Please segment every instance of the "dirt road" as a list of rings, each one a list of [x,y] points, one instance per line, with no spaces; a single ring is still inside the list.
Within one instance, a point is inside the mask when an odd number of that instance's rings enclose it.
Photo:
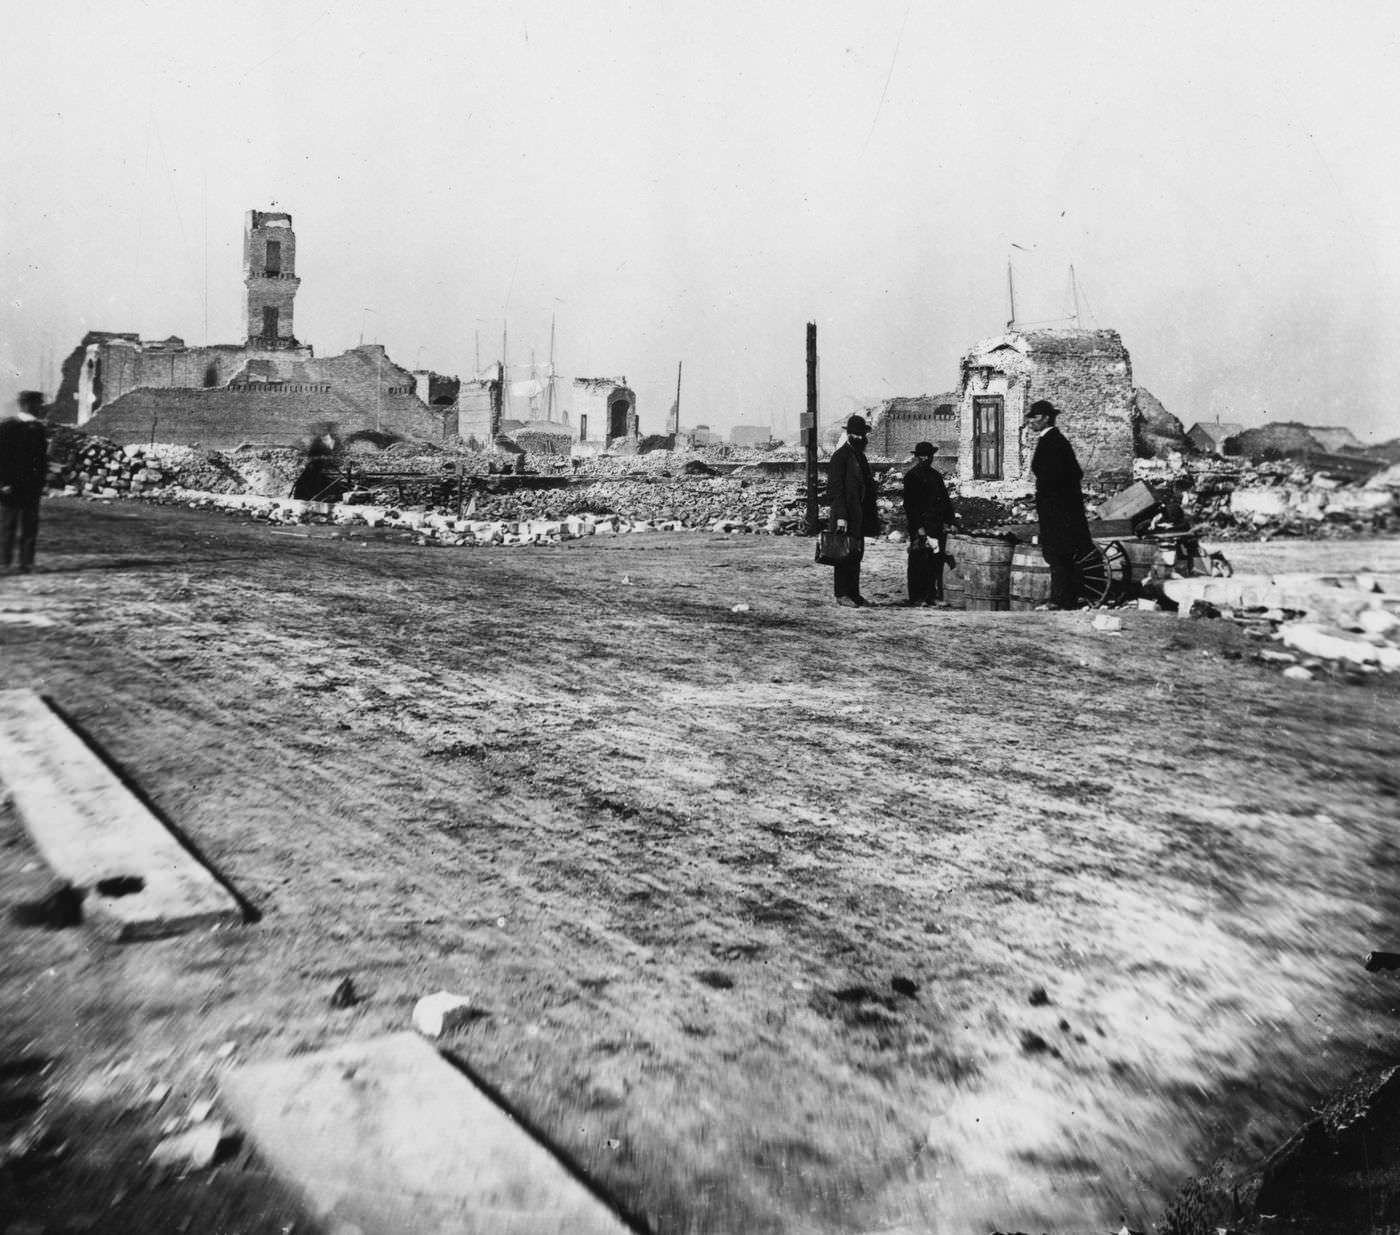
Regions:
[[[1397,1055],[1394,975],[1364,973],[1361,954],[1397,942],[1396,683],[1292,683],[1260,663],[1235,625],[1127,611],[1121,637],[1094,632],[1085,614],[967,613],[901,609],[903,551],[876,544],[866,569],[877,608],[838,609],[804,539],[694,534],[598,538],[527,550],[440,550],[362,529],[278,528],[205,512],[55,499],[45,505],[40,574],[0,577],[0,654],[4,685],[41,690],[247,901],[257,920],[241,929],[119,947],[74,931],[5,929],[0,947],[0,1092],[8,1137],[49,1130],[68,1152],[12,1172],[16,1210],[43,1229],[282,1231],[296,1211],[246,1148],[209,1175],[170,1181],[142,1166],[167,1121],[216,1091],[220,1068],[407,1027],[414,1000],[438,988],[471,996],[485,1014],[442,1044],[633,1217],[656,1232],[1091,1231],[1149,1223],[1184,1177],[1230,1144],[1255,1153],[1288,1132],[1313,1099],[1358,1067]],[[0,814],[3,909],[43,892],[47,880],[13,814]],[[1373,568],[1400,567],[1400,541],[1327,547]],[[348,1010],[329,1001],[345,976],[366,998]]]

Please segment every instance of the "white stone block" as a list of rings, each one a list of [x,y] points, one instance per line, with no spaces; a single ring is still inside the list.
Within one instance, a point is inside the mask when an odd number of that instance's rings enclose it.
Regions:
[[[412,1023],[419,1033],[435,1038],[470,1023],[475,1015],[469,998],[443,991],[418,999],[412,1014]]]
[[[1230,499],[1230,510],[1237,516],[1266,520],[1279,519],[1287,513],[1289,505],[1287,490],[1274,488],[1239,488],[1232,493]]]
[[[1378,650],[1370,644],[1314,624],[1298,622],[1285,624],[1280,631],[1285,646],[1292,647],[1307,655],[1329,660],[1338,660],[1358,664],[1376,663]]]
[[[1356,614],[1356,622],[1362,631],[1370,635],[1385,637],[1390,636],[1400,629],[1400,618],[1393,613],[1379,608],[1367,608]]]

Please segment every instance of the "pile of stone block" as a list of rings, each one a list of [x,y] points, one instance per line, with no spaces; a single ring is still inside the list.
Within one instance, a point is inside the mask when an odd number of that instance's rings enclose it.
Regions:
[[[1392,581],[1369,574],[1263,574],[1215,578],[1167,579],[1160,584],[1161,594],[1184,615],[1231,619],[1240,623],[1248,636],[1261,642],[1260,660],[1283,667],[1287,676],[1305,681],[1328,669],[1360,673],[1400,673],[1400,592],[1385,588]],[[1265,642],[1280,644],[1279,648],[1262,648]]]
[[[473,510],[477,518],[501,520],[562,519],[572,515],[610,514],[632,522],[675,524],[678,528],[740,530],[752,532],[792,532],[800,529],[803,507],[795,482],[738,480],[731,477],[681,477],[670,479],[618,479],[576,484],[566,489],[520,490],[506,494],[477,495]]]
[[[144,450],[137,446],[120,447],[105,439],[93,438],[78,446],[67,458],[50,459],[49,488],[61,488],[73,494],[85,494],[105,498],[139,495],[162,488],[167,484],[167,474],[158,464],[146,458]]]
[[[1166,459],[1137,460],[1133,475],[1163,493],[1179,478],[1191,482],[1182,504],[1195,527],[1217,539],[1256,539],[1284,536],[1319,538],[1380,534],[1400,526],[1400,477],[1392,482],[1382,473],[1365,482],[1310,468],[1294,460],[1252,463],[1247,460],[1173,454]]]

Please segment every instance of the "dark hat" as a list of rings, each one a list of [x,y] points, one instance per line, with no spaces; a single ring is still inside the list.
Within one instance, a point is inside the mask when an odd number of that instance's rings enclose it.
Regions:
[[[926,441],[921,441],[914,446],[913,451],[914,456],[931,457],[937,452],[937,447],[931,443]]]
[[[864,435],[868,434],[869,430],[868,424],[862,416],[857,414],[851,416],[846,423],[845,430],[847,434],[860,435]]]
[[[18,397],[18,404],[23,408],[27,409],[42,408],[45,401],[42,392],[30,390],[20,391]]]
[[[1039,400],[1032,403],[1028,410],[1028,414],[1033,416],[1042,415],[1054,421],[1060,411],[1049,400]]]

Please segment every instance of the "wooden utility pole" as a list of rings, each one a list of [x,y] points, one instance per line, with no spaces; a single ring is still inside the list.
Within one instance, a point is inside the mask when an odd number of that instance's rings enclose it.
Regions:
[[[808,322],[806,329],[807,380],[806,410],[802,417],[802,439],[806,454],[806,504],[805,521],[807,534],[814,535],[818,532],[818,477],[817,456],[818,434],[817,379],[817,327],[815,322]]]
[[[677,388],[675,401],[672,412],[670,431],[673,436],[679,434],[680,420],[679,408],[681,389],[682,361],[678,361]]]

